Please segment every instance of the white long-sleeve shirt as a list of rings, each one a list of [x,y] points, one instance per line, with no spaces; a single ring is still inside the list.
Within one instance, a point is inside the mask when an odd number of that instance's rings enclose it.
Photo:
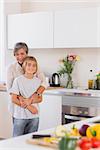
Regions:
[[[13,82],[16,77],[18,77],[24,73],[23,70],[23,68],[17,63],[19,62],[16,62],[12,64],[8,67],[7,72],[7,90],[9,90],[12,86]],[[35,75],[37,76],[35,77],[38,77],[41,81],[41,86],[45,87],[46,88],[47,87],[46,80],[44,73],[40,71],[39,66],[38,69]]]

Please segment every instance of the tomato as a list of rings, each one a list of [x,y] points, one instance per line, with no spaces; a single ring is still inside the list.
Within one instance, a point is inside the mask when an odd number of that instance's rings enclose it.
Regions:
[[[86,142],[82,142],[80,146],[81,149],[83,150],[87,149],[88,150],[92,147],[91,141],[84,141]]]
[[[92,148],[99,148],[100,146],[100,140],[96,139],[97,138],[92,138],[91,140],[92,146]]]
[[[82,150],[90,150],[88,149],[92,148],[92,143],[90,139],[86,138],[82,138],[79,142],[78,144],[81,149]]]

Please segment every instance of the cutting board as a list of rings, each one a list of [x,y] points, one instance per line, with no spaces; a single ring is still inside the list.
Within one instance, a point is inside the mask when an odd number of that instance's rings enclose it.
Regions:
[[[54,150],[58,149],[58,144],[56,143],[45,142],[43,138],[39,138],[41,139],[28,139],[26,142],[29,144],[37,145],[47,147],[55,149]]]
[[[44,142],[43,138],[39,139],[29,139],[26,141],[28,144],[37,145],[49,148],[52,148],[52,150],[58,150],[58,144],[56,143],[50,143]],[[92,148],[89,150],[100,150],[100,148]],[[78,147],[77,146],[75,150],[82,150]]]

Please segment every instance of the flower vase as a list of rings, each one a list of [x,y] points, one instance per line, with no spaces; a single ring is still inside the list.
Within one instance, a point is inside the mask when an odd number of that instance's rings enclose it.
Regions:
[[[73,88],[73,83],[71,74],[68,74],[68,78],[66,86],[66,88],[71,89]]]

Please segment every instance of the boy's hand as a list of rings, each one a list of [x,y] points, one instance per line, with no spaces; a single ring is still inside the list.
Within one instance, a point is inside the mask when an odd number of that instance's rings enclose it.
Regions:
[[[38,109],[35,107],[33,105],[31,110],[30,110],[32,114],[38,114]],[[28,107],[30,107],[29,105]]]
[[[26,100],[20,100],[20,103],[21,107],[26,108],[27,106],[26,102],[24,101]]]
[[[30,105],[32,104],[32,102],[31,98],[25,98],[22,96],[18,96],[18,98],[21,104],[21,107],[25,108]]]
[[[24,100],[27,106],[31,105],[32,104],[32,100],[29,98],[25,98]]]

